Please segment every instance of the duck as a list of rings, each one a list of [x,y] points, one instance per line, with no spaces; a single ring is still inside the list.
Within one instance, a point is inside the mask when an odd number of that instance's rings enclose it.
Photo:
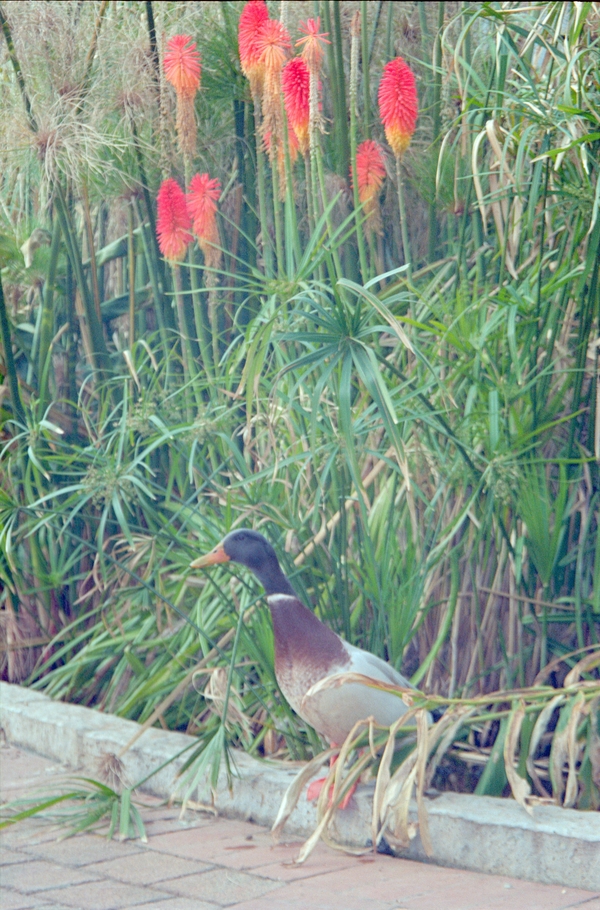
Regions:
[[[343,743],[357,721],[372,717],[379,726],[388,727],[408,711],[408,707],[398,693],[370,686],[367,682],[345,680],[341,674],[357,674],[387,685],[415,691],[410,682],[390,664],[373,654],[349,643],[321,621],[299,598],[280,566],[275,550],[262,534],[254,530],[242,528],[231,532],[211,551],[190,563],[192,569],[205,569],[216,564],[234,562],[250,569],[264,588],[273,624],[275,659],[275,675],[281,692],[295,712],[333,747]],[[340,675],[339,684],[314,689],[320,683]]]

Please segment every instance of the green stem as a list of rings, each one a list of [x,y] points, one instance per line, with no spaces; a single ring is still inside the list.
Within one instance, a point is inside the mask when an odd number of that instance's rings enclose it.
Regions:
[[[54,316],[53,307],[57,265],[60,248],[61,231],[58,216],[54,221],[51,245],[43,298],[39,340],[38,363],[38,392],[40,397],[41,413],[43,413],[50,397],[48,386],[49,364],[48,360],[51,350],[51,346],[54,323]]]
[[[273,206],[277,265],[277,276],[282,277],[284,260],[283,251],[282,221],[281,212],[281,201],[279,197],[279,182],[278,163],[277,159],[278,155],[278,150],[274,148],[274,154],[271,162]],[[271,137],[275,147],[278,142],[278,137]]]
[[[396,156],[396,167],[398,194],[400,221],[404,259],[408,267],[406,273],[410,283],[412,280],[412,265],[408,233],[405,204],[403,186],[401,172],[401,164],[400,157]]]
[[[101,324],[97,317],[92,298],[84,275],[81,257],[71,224],[66,202],[61,185],[57,181],[56,186],[56,209],[68,254],[71,262],[77,285],[78,285],[93,348],[92,355],[94,361],[93,366],[103,373],[108,367],[108,354]]]
[[[135,340],[135,255],[133,213],[133,204],[131,201],[128,207],[128,271],[129,293],[129,350],[132,352]]]
[[[441,1],[438,5],[438,25],[433,47],[433,100],[432,111],[433,125],[432,156],[435,158],[440,146],[441,116],[441,36],[444,23],[445,3]],[[429,205],[428,222],[428,257],[430,262],[434,261],[436,253],[437,239],[437,207],[435,197]]]
[[[261,227],[265,273],[267,277],[273,277],[274,272],[273,261],[273,252],[268,225],[266,198],[265,165],[265,157],[263,149],[260,122],[260,111],[259,102],[257,97],[254,101],[255,131],[257,166],[257,176],[259,203],[259,216]]]
[[[147,228],[142,217],[138,201],[134,199],[133,201],[140,226],[140,233],[154,300],[154,306],[161,339],[167,372],[167,386],[168,384],[169,360],[169,348],[163,310],[163,298],[159,282],[159,272],[157,266],[157,258],[155,254],[155,246],[147,235]]]
[[[369,139],[371,134],[370,131],[371,121],[369,55],[367,25],[367,4],[366,0],[361,0],[361,18],[362,60],[363,94],[363,103],[364,107],[363,116],[363,125],[365,138]],[[351,151],[351,155],[355,156],[355,148],[352,150],[352,123],[350,137]],[[349,91],[352,91],[352,83]]]
[[[182,359],[184,375],[184,383],[187,385],[196,375],[195,367],[192,355],[185,314],[181,276],[181,270],[179,264],[172,264],[177,311],[182,348]],[[186,394],[186,398],[187,416],[190,421],[192,416],[189,402],[189,398]]]
[[[436,658],[449,633],[456,607],[458,595],[460,578],[458,556],[456,549],[453,549],[450,554],[451,566],[451,587],[447,609],[436,640],[418,669],[411,678],[411,683],[416,686],[423,678]]]
[[[211,377],[214,375],[213,366],[216,366],[216,360],[211,364],[211,359],[209,339],[205,321],[201,297],[199,291],[198,275],[194,260],[194,254],[191,244],[188,253],[188,259],[194,314],[194,321],[204,368],[207,376]]]
[[[357,240],[361,273],[363,284],[367,281],[369,276],[361,216],[363,212],[359,199],[358,180],[356,159],[357,147],[357,113],[356,109],[358,82],[358,44],[359,38],[358,34],[353,33],[351,40],[350,104],[350,136],[353,197]],[[361,23],[363,40],[366,31],[364,12]],[[364,39],[363,41],[363,61],[364,59]]]
[[[394,2],[388,2],[388,13],[386,27],[386,37],[385,58],[385,62],[389,62],[393,56],[393,47],[394,43],[393,38],[393,26]]]
[[[294,185],[292,165],[289,144],[288,123],[282,100],[282,112],[284,131],[284,167],[286,187],[284,218],[285,231],[286,273],[289,277],[295,270],[295,265],[290,261],[292,250],[297,264],[301,261],[301,254],[300,238],[297,225],[296,209],[294,195]]]
[[[26,428],[26,418],[20,395],[17,372],[12,350],[12,342],[4,295],[2,281],[0,272],[0,334],[4,355],[4,359],[15,418]]]

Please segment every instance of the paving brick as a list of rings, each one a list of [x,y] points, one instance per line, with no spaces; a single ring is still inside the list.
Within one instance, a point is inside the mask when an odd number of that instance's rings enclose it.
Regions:
[[[27,845],[41,843],[57,839],[58,835],[63,832],[58,829],[55,824],[36,818],[31,818],[14,824],[7,828],[0,830],[0,851],[7,847],[13,847],[17,849]]]
[[[121,858],[144,851],[136,842],[130,841],[121,842],[107,839],[98,835],[88,834],[82,834],[58,841],[46,842],[23,848],[29,854],[65,865],[79,867],[117,858]]]
[[[170,815],[158,816],[155,809],[152,813],[142,813],[148,838],[154,837],[160,834],[183,831],[200,828],[206,825],[210,825],[214,820],[214,816],[187,812],[183,819],[180,818],[180,812],[172,810]]]
[[[0,866],[15,864],[29,861],[30,857],[25,853],[18,852],[13,850],[8,847],[3,847],[0,853]]]
[[[299,844],[292,845],[278,845],[272,849],[270,860],[266,865],[251,865],[253,873],[279,881],[287,882],[322,875],[337,870],[350,868],[360,861],[357,857],[330,849],[322,844],[317,845],[308,862],[300,865],[295,862],[300,848]],[[365,861],[367,864],[376,861],[370,858]]]
[[[237,869],[251,869],[280,862],[292,862],[297,855],[301,845],[300,841],[275,845],[269,832],[253,824],[226,819],[216,818],[199,828],[172,832],[151,838],[148,845],[150,849],[204,860]],[[329,854],[334,860],[334,869],[337,856],[333,850]]]
[[[64,889],[54,895],[49,891],[40,893],[39,897],[48,901],[54,899],[58,900],[72,910],[116,910],[120,910],[138,905],[172,897],[169,893],[148,887],[144,888],[134,885],[108,880],[80,884]]]
[[[185,896],[219,904],[225,906],[236,903],[244,899],[253,899],[260,898],[269,892],[281,887],[280,883],[233,869],[218,868],[198,875],[191,875],[162,883],[162,888]],[[269,905],[273,906],[272,900],[269,896],[268,901]]]
[[[195,873],[202,873],[212,868],[211,864],[153,851],[148,851],[134,857],[124,857],[96,864],[88,868],[100,876],[138,884],[151,884],[166,880],[178,878]]]
[[[3,800],[8,802],[24,798],[39,797],[40,800],[49,795],[56,787],[57,781],[64,776],[65,769],[43,757],[12,747],[5,747],[0,750],[0,795]]]
[[[33,905],[31,896],[26,896],[14,891],[8,889],[2,881],[1,903],[0,904],[1,910],[29,910]]]
[[[140,905],[136,905],[136,910],[221,910],[221,905],[206,902],[202,900],[196,900],[183,897],[174,897],[169,899]]]
[[[33,860],[26,864],[10,865],[3,868],[2,875],[2,882],[5,887],[11,887],[25,894],[43,891],[53,888],[61,888],[96,879],[95,875],[85,870],[77,870],[41,860]]]
[[[368,866],[357,863],[351,868],[293,882],[285,888],[286,909],[291,910],[364,910],[365,906],[372,910],[442,910],[546,910],[564,910],[577,900],[591,897],[589,892],[580,891],[536,884],[505,878],[436,867],[382,856]],[[259,901],[247,899],[235,906],[235,910],[259,910]],[[580,910],[588,910],[584,903]]]

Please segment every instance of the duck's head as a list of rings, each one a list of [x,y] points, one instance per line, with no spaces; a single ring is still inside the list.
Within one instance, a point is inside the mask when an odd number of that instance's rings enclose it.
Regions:
[[[206,568],[212,565],[232,561],[246,566],[255,574],[265,589],[267,594],[282,593],[287,594],[294,593],[287,578],[281,571],[275,551],[262,534],[250,529],[239,529],[229,533],[211,552],[194,560],[191,564],[191,569]]]

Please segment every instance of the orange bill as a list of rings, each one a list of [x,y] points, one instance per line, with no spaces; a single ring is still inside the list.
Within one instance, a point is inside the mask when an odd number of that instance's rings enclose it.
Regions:
[[[205,555],[198,558],[191,562],[190,567],[195,569],[207,567],[211,565],[230,561],[230,557],[226,553],[222,544],[218,544],[212,551]]]

